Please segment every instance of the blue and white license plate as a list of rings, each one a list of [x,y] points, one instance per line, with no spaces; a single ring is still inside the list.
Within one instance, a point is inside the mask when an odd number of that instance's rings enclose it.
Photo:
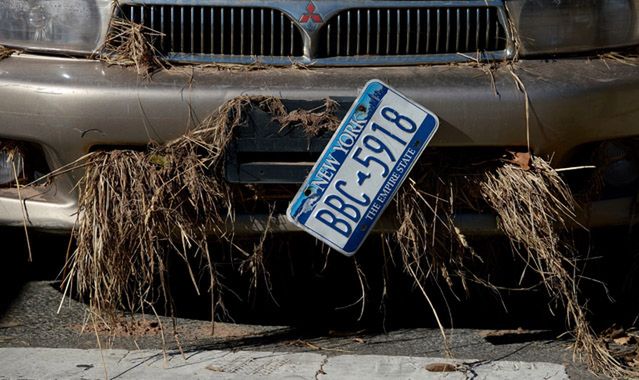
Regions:
[[[335,133],[287,210],[288,220],[345,255],[351,256],[357,251],[389,203],[438,128],[439,120],[434,114],[378,80],[372,80],[367,83]]]

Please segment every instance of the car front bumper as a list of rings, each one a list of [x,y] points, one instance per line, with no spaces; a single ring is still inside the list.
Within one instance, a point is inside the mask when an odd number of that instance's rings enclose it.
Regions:
[[[572,58],[550,61],[539,60],[493,65],[448,65],[417,67],[349,68],[275,68],[255,70],[228,68],[181,67],[157,73],[150,79],[141,78],[130,68],[110,67],[98,61],[52,58],[24,55],[0,61],[0,138],[34,143],[42,147],[49,167],[53,170],[75,161],[95,147],[144,145],[150,141],[163,142],[178,136],[214,111],[226,101],[240,95],[269,95],[291,100],[320,100],[327,97],[353,99],[368,80],[376,78],[389,84],[437,114],[442,125],[430,145],[440,147],[523,147],[529,143],[536,154],[553,157],[553,166],[566,165],[576,147],[593,142],[639,136],[639,70],[631,64],[609,60]],[[53,230],[69,230],[74,225],[77,208],[77,195],[74,187],[81,173],[77,171],[57,176],[50,185],[22,189],[22,195],[14,188],[0,189],[0,225],[21,225],[25,219],[31,227]]]

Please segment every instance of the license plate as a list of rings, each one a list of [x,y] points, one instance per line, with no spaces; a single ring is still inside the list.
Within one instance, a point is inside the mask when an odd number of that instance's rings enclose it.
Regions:
[[[287,215],[291,222],[345,255],[350,256],[357,251],[389,203],[438,128],[439,120],[434,114],[378,80],[368,82],[350,109],[288,208]]]

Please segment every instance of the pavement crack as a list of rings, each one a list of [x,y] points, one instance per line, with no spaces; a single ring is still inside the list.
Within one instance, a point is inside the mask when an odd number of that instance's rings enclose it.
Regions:
[[[318,380],[319,380],[321,375],[325,375],[327,373],[324,371],[324,367],[328,362],[329,358],[328,356],[324,356],[324,358],[320,364],[320,366],[318,370],[316,371],[315,375],[315,379]]]

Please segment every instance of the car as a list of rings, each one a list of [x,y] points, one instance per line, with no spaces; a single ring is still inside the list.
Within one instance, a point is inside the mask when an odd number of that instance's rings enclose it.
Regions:
[[[506,150],[530,150],[538,157],[552,158],[552,166],[564,173],[575,192],[592,187],[595,172],[603,185],[586,211],[589,226],[630,224],[639,171],[636,150],[639,132],[639,62],[635,58],[639,41],[639,0],[574,0],[552,1],[528,0],[387,1],[295,0],[194,1],[158,0],[6,0],[0,6],[0,46],[17,51],[0,62],[0,141],[4,147],[19,147],[0,156],[0,225],[29,227],[52,231],[70,231],[76,222],[78,203],[77,183],[83,171],[59,171],[92,151],[146,146],[149,142],[166,142],[183,134],[197,120],[201,120],[236,96],[276,96],[290,109],[312,109],[329,97],[340,105],[340,118],[369,80],[379,79],[436,114],[441,124],[422,160],[441,163],[499,158]],[[298,130],[286,134],[270,133],[271,119],[255,114],[249,127],[239,130],[227,152],[225,174],[228,183],[263,186],[265,199],[290,200],[330,138],[330,131],[311,137]],[[105,63],[103,45],[108,41],[114,16],[156,31],[151,43],[167,66],[146,77],[134,68]],[[494,217],[470,212],[457,215],[465,232],[485,235],[496,231]],[[234,219],[237,233],[253,233],[263,227],[268,209],[248,210]],[[282,204],[276,230],[297,230],[284,216],[286,204]],[[36,186],[16,186],[16,182],[27,184],[58,171],[47,183]],[[381,221],[377,230],[393,228]]]

